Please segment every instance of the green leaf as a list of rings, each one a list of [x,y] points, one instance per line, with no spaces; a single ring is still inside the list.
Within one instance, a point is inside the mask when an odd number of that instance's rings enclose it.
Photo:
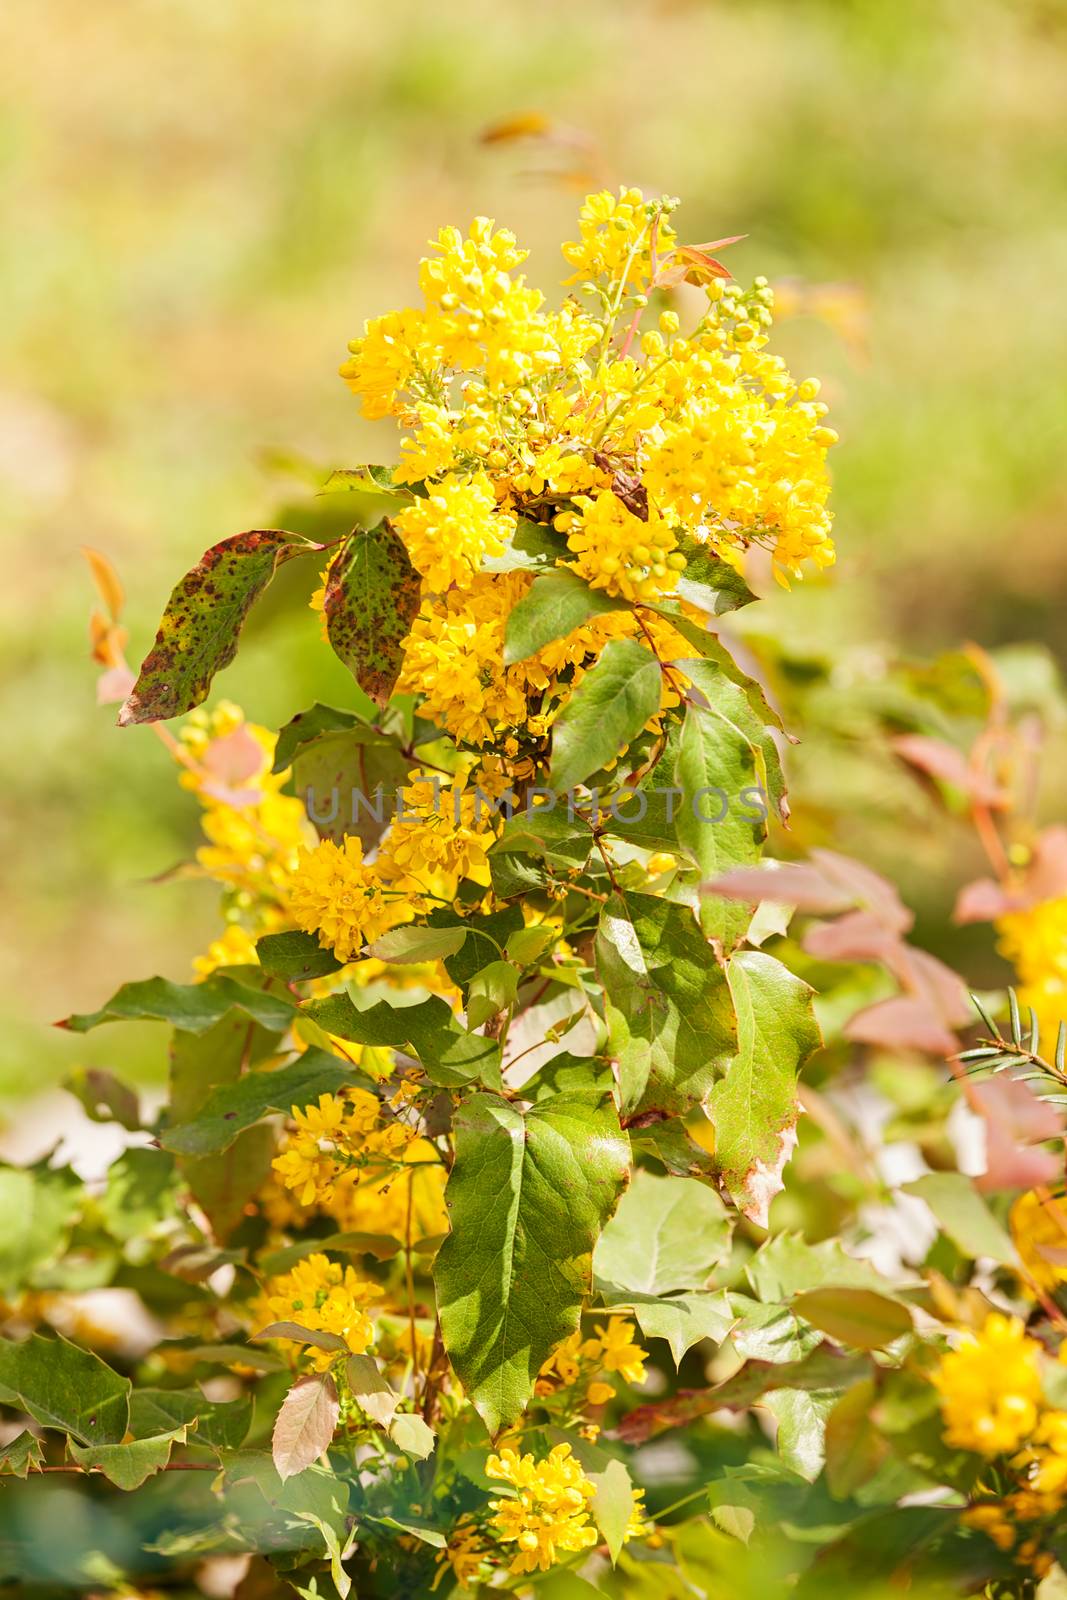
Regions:
[[[609,1096],[593,1091],[565,1093],[540,1102],[525,1113],[496,1096],[477,1094],[460,1108],[455,1121],[456,1158],[445,1195],[452,1229],[437,1255],[434,1273],[445,1348],[460,1380],[492,1434],[517,1419],[531,1396],[538,1371],[553,1349],[578,1326],[582,1303],[591,1286],[592,1252],[598,1235],[614,1208],[629,1166],[629,1147]]]
[[[760,1300],[771,1303],[793,1300],[800,1293],[822,1287],[859,1288],[882,1292],[891,1287],[869,1261],[850,1256],[837,1239],[828,1239],[811,1246],[796,1232],[782,1232],[767,1240],[746,1265],[746,1275]]]
[[[195,567],[177,584],[166,606],[152,649],[144,661],[134,687],[119,713],[119,726],[164,720],[189,711],[204,701],[214,675],[235,657],[241,625],[253,602],[269,583],[279,565],[298,554],[319,548],[278,530],[253,530],[222,541],[208,550]]]
[[[635,1507],[634,1491],[628,1470],[621,1460],[615,1459],[610,1461],[603,1471],[588,1473],[597,1490],[589,1506],[595,1523],[606,1543],[613,1567],[623,1547],[628,1526]]]
[[[400,1397],[383,1376],[376,1362],[371,1356],[354,1354],[349,1356],[345,1366],[345,1373],[349,1389],[366,1415],[383,1428],[388,1428],[395,1416]]]
[[[276,740],[272,770],[273,774],[280,774],[288,770],[301,750],[325,735],[361,731],[370,737],[375,737],[374,719],[376,708],[371,700],[356,689],[353,694],[365,703],[366,715],[357,710],[333,707],[317,702],[306,710],[296,714],[281,727]]]
[[[258,1265],[263,1272],[271,1276],[280,1275],[311,1254],[323,1251],[370,1255],[379,1260],[386,1260],[396,1255],[402,1247],[400,1241],[387,1235],[357,1231],[343,1231],[320,1237],[306,1237],[259,1258]]]
[[[271,1171],[271,1165],[277,1146],[277,1131],[265,1125],[246,1128],[224,1151],[197,1158],[184,1157],[181,1165],[182,1175],[192,1196],[208,1219],[216,1239],[225,1242],[244,1220],[248,1203],[258,1194]]]
[[[963,1253],[971,1259],[983,1257],[1012,1268],[1018,1267],[1018,1255],[1011,1237],[997,1220],[969,1177],[962,1173],[928,1173],[913,1182],[902,1185],[903,1192],[917,1196],[928,1205],[944,1232]]]
[[[467,931],[462,925],[447,927],[431,927],[409,924],[388,931],[367,946],[367,956],[396,964],[414,964],[437,960],[456,953],[465,942]]]
[[[631,1309],[644,1337],[665,1339],[677,1368],[688,1350],[705,1339],[721,1344],[735,1326],[737,1317],[725,1292],[694,1292],[662,1297],[651,1295],[632,1294],[610,1299],[611,1310]]]
[[[403,541],[385,520],[372,530],[355,530],[329,568],[324,605],[328,638],[336,654],[352,673],[360,687],[381,706],[392,692],[400,669],[404,641],[419,606],[421,580],[410,561]]]
[[[106,1022],[151,1020],[168,1022],[188,1032],[203,1033],[220,1021],[230,1009],[238,1010],[270,1032],[281,1033],[291,1025],[296,1009],[291,999],[245,985],[232,976],[216,973],[201,983],[182,985],[157,977],[126,984],[97,1012],[70,1016],[58,1025],[70,1031],[84,1033]]]
[[[691,1179],[655,1175],[640,1169],[598,1241],[594,1257],[595,1276],[615,1288],[656,1296],[679,1290],[704,1289],[713,1268],[730,1252],[731,1221],[721,1200],[710,1188]]]
[[[128,1492],[138,1488],[150,1477],[162,1470],[168,1464],[173,1444],[185,1442],[186,1428],[181,1427],[159,1436],[141,1439],[126,1443],[80,1446],[73,1440],[68,1441],[71,1458],[88,1471],[99,1471],[118,1488]]]
[[[830,1493],[837,1499],[848,1499],[874,1476],[888,1455],[889,1446],[873,1423],[872,1416],[878,1393],[874,1380],[868,1378],[857,1384],[840,1396],[826,1420],[825,1435],[826,1477]]]
[[[498,897],[508,899],[541,887],[554,877],[566,879],[580,873],[588,861],[593,845],[593,833],[589,823],[569,816],[566,809],[556,810],[555,796],[550,796],[548,803],[531,805],[528,797],[526,806],[506,821],[498,839],[489,851],[489,862],[494,891]]]
[[[148,1147],[136,1147],[125,1150],[108,1169],[106,1187],[100,1202],[102,1214],[109,1230],[117,1239],[126,1240],[147,1237],[173,1215],[177,1189],[174,1160],[162,1151]]]
[[[419,1416],[413,1413],[397,1412],[389,1428],[390,1437],[400,1451],[419,1460],[424,1459],[432,1453],[435,1445],[435,1431]]]
[[[37,1468],[43,1463],[44,1457],[43,1449],[38,1438],[26,1429],[14,1436],[6,1445],[0,1446],[0,1474],[26,1478],[32,1468]]]
[[[592,617],[628,607],[625,602],[593,589],[571,569],[555,568],[536,577],[528,592],[511,611],[506,624],[504,652],[504,666],[511,666],[526,660],[552,642],[567,637]]]
[[[299,931],[289,931],[262,936],[257,943],[256,951],[265,975],[289,983],[330,975],[342,966],[331,950],[321,948],[315,935]]]
[[[296,1343],[303,1344],[331,1353],[338,1353],[348,1349],[346,1342],[341,1336],[326,1331],[311,1329],[297,1322],[285,1320],[271,1323],[250,1336],[253,1340],[285,1339]]]
[[[317,1373],[297,1379],[285,1398],[278,1414],[272,1435],[272,1460],[282,1482],[298,1474],[319,1458],[329,1448],[339,1417],[339,1401],[335,1385],[329,1373]]]
[[[489,557],[483,561],[482,570],[489,572],[509,572],[519,570],[534,570],[555,569],[558,561],[568,555],[568,549],[565,536],[550,526],[519,517],[514,535],[501,556]]]
[[[0,1293],[13,1296],[33,1285],[35,1270],[56,1261],[66,1247],[73,1224],[82,1206],[84,1192],[80,1180],[69,1168],[53,1169],[41,1163],[29,1168],[0,1167],[0,1218],[4,1219],[0,1233]]]
[[[861,1350],[877,1350],[912,1331],[912,1318],[906,1306],[868,1289],[826,1287],[801,1293],[793,1302],[796,1313],[839,1343]]]
[[[128,1428],[130,1384],[97,1356],[72,1344],[60,1336],[53,1338],[35,1334],[17,1342],[0,1338],[0,1387],[11,1397],[6,1403],[15,1404],[43,1426],[67,1432],[86,1444],[108,1444],[121,1442]]]
[[[115,1122],[129,1131],[140,1130],[141,1118],[139,1102],[136,1093],[111,1073],[103,1069],[79,1067],[72,1072],[63,1085],[80,1103],[92,1121],[104,1123]]]
[[[382,1000],[360,1011],[347,993],[307,1004],[304,1013],[330,1033],[349,1041],[402,1050],[410,1049],[418,1058],[430,1081],[444,1088],[458,1087],[477,1079],[493,1087],[499,1082],[501,1052],[498,1042],[466,1032],[457,1021],[450,1007],[437,995],[415,1005],[392,1005]]]
[[[737,1020],[738,1051],[724,1078],[712,1088],[708,1110],[716,1130],[716,1156],[728,1189],[743,1214],[764,1227],[771,1199],[782,1187],[781,1173],[796,1143],[796,1080],[807,1057],[822,1043],[813,1012],[811,989],[780,962],[762,952],[745,950],[733,955],[726,972]]]
[[[710,705],[687,704],[675,766],[675,783],[682,795],[676,818],[677,839],[688,849],[707,880],[734,868],[756,863],[767,832],[765,801],[754,804],[762,789],[763,759],[733,715],[743,692],[722,675],[712,679],[715,691]],[[752,915],[749,906],[705,893],[699,906],[703,930],[729,947],[738,941]]]
[[[630,639],[616,639],[607,644],[598,663],[583,676],[554,724],[549,782],[557,792],[568,791],[617,758],[624,747],[636,739],[661,706],[661,669],[658,660],[643,646]]]
[[[235,1082],[214,1089],[191,1121],[162,1130],[159,1137],[164,1148],[180,1155],[203,1156],[227,1150],[241,1132],[272,1111],[287,1112],[294,1106],[302,1108],[318,1099],[322,1093],[334,1093],[362,1076],[352,1067],[321,1050],[311,1049],[283,1068],[248,1072]]]
[[[291,785],[319,836],[340,843],[347,834],[358,837],[367,851],[377,844],[398,811],[398,791],[407,783],[415,758],[402,752],[394,741],[373,728],[355,727],[350,731],[328,734],[302,744],[293,757]]]
[[[489,1019],[513,1004],[517,993],[519,977],[519,970],[506,960],[492,961],[473,976],[469,984],[466,1013],[468,1027],[472,1029],[483,1026]]]
[[[612,1053],[618,1058],[622,1111],[627,1118],[655,1110],[679,1115],[705,1099],[737,1049],[733,1012],[725,978],[690,909],[653,896],[630,894],[612,896],[603,909],[596,939],[596,965],[605,993],[605,1013]]]
[[[714,616],[719,616],[747,605],[756,598],[739,573],[726,562],[712,554],[708,548],[691,539],[683,539],[678,548],[686,557],[687,565],[676,586],[676,592],[679,598]]]
[[[826,1420],[836,1398],[835,1391],[812,1391],[785,1388],[766,1392],[759,1404],[776,1418],[778,1424],[776,1447],[779,1457],[786,1466],[809,1482],[814,1482],[822,1469],[825,1458],[825,1434]]]
[[[251,1395],[227,1402],[210,1401],[198,1390],[149,1389],[133,1390],[131,1397],[129,1428],[136,1439],[146,1439],[184,1427],[196,1430],[190,1434],[190,1444],[203,1444],[221,1449],[237,1449],[242,1444],[251,1424],[254,1403]]]

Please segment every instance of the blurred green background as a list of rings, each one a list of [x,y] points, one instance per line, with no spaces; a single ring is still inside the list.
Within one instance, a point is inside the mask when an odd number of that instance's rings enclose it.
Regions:
[[[834,456],[839,565],[830,580],[773,601],[761,624],[834,649],[884,642],[917,650],[1035,638],[1062,648],[1067,556],[1061,527],[1067,507],[1067,140],[1067,4],[1045,0],[463,0],[443,6],[334,0],[8,0],[0,15],[0,188],[3,240],[0,256],[0,515],[7,540],[2,606],[4,943],[0,1093],[10,1105],[82,1060],[160,1070],[159,1042],[132,1031],[71,1040],[44,1026],[56,1016],[96,1005],[121,979],[160,971],[180,979],[215,925],[213,891],[190,881],[149,882],[192,852],[196,811],[149,730],[115,731],[113,708],[96,708],[85,630],[93,595],[78,545],[107,551],[128,585],[131,660],[141,659],[172,581],[213,541],[275,520],[286,501],[308,496],[271,452],[294,451],[325,469],[388,455],[391,430],[363,423],[335,368],[361,319],[409,299],[422,242],[443,223],[488,213],[532,245],[531,277],[551,292],[583,189],[624,181],[683,197],[679,226],[690,241],[747,232],[729,258],[736,275],[786,280],[803,314],[783,322],[777,344],[800,371],[822,374],[842,441]],[[267,631],[268,605],[218,689],[267,722],[346,691],[342,673],[324,658],[310,614]],[[485,143],[484,128],[535,111],[570,137]]]

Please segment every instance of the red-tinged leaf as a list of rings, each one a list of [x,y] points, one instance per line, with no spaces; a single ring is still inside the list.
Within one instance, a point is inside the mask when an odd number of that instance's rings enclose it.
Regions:
[[[136,681],[134,673],[124,662],[111,667],[104,671],[97,680],[96,697],[97,705],[119,704],[126,700],[133,688]]]
[[[951,1056],[957,1049],[957,1040],[927,997],[914,995],[900,995],[876,1003],[853,1016],[843,1030],[845,1037],[855,1042],[877,1045],[893,1049],[911,1049],[940,1056]]]
[[[850,897],[810,863],[776,863],[765,860],[761,867],[735,869],[713,878],[701,886],[704,892],[756,904],[768,900],[792,906],[805,913],[828,914],[848,910],[852,903]]]
[[[124,590],[116,570],[108,557],[91,547],[82,546],[80,551],[90,567],[94,582],[112,623],[117,622],[122,612],[125,601]]]
[[[1059,1138],[1063,1131],[1063,1117],[1049,1103],[1036,1097],[1025,1083],[1005,1074],[973,1083],[972,1092],[973,1105],[985,1122],[986,1146],[986,1172],[974,1180],[983,1193],[1006,1189],[1030,1189],[1045,1185],[1056,1186],[1062,1174],[1062,1156],[1039,1147],[1040,1141]]]
[[[164,720],[189,711],[205,699],[214,675],[234,658],[241,625],[254,600],[269,583],[279,565],[301,552],[319,548],[278,530],[252,530],[223,541],[208,550],[197,565],[179,581],[167,603],[152,650],[144,660],[135,685],[119,714],[119,726]]]
[[[328,1352],[338,1352],[348,1349],[345,1340],[336,1335],[324,1331],[309,1329],[298,1323],[289,1321],[280,1321],[268,1325],[250,1336],[253,1340],[278,1339],[286,1339],[294,1342],[313,1346]]]
[[[853,911],[832,922],[814,925],[806,931],[803,941],[804,951],[818,959],[830,961],[871,961],[890,962],[897,953],[901,942],[898,935],[885,927],[874,914],[868,911]]]
[[[1001,885],[990,879],[978,880],[962,889],[956,905],[953,920],[961,924],[979,921],[990,921],[1010,911],[1026,909],[1045,900],[1054,899],[1067,894],[1067,827],[1055,825],[1043,830],[1034,846],[1029,864],[1011,885]]]
[[[404,643],[420,602],[420,577],[412,565],[401,539],[386,520],[371,530],[356,529],[329,568],[324,605],[328,636],[333,649],[366,693],[382,705],[390,696],[400,671]]]
[[[279,1476],[284,1481],[302,1471],[318,1459],[330,1445],[339,1418],[339,1400],[333,1380],[327,1372],[300,1378],[289,1391],[278,1414],[272,1436],[272,1457]]]
[[[973,800],[984,805],[996,807],[1004,804],[1007,796],[988,774],[971,767],[966,758],[957,748],[942,740],[919,734],[907,734],[892,740],[893,747],[902,758],[928,775],[959,790]]]

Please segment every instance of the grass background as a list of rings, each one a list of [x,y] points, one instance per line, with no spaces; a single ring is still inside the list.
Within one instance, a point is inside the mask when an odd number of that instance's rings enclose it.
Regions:
[[[840,562],[831,579],[772,602],[771,625],[836,649],[865,641],[916,650],[1037,638],[1062,651],[1067,578],[1067,303],[1061,289],[1067,269],[1067,4],[1051,0],[460,0],[444,5],[318,0],[9,0],[0,14],[0,297],[0,522],[5,538],[0,624],[5,958],[0,973],[0,1096],[10,1108],[81,1060],[161,1071],[161,1042],[148,1030],[67,1039],[45,1025],[68,1010],[92,1008],[123,978],[162,972],[181,979],[215,923],[212,890],[186,880],[148,881],[192,852],[196,812],[150,731],[116,732],[111,709],[97,709],[84,632],[92,595],[78,545],[106,550],[127,580],[132,660],[141,659],[172,581],[211,543],[243,528],[273,524],[294,490],[271,451],[292,450],[327,468],[387,455],[390,430],[363,423],[335,368],[362,319],[408,298],[423,240],[441,224],[488,213],[532,245],[531,277],[551,291],[583,188],[626,181],[684,198],[678,224],[690,240],[747,232],[729,259],[736,274],[795,280],[816,311],[783,324],[778,344],[801,372],[820,372],[843,441],[834,456]],[[218,689],[267,722],[344,691],[343,675],[324,658],[311,617],[274,629],[258,627]],[[582,136],[573,147],[481,142],[486,125],[533,110]]]

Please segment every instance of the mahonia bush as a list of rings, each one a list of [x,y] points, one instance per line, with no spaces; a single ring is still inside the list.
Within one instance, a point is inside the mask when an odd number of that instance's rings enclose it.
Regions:
[[[827,405],[769,349],[774,296],[765,278],[742,288],[707,244],[682,244],[672,201],[625,190],[588,197],[565,255],[568,295],[555,307],[526,282],[516,237],[485,219],[441,231],[418,272],[421,303],[368,321],[341,370],[367,417],[398,424],[397,464],[335,471],[320,502],[323,538],[258,529],[216,544],[176,587],[139,675],[125,669],[121,587],[102,556],[89,552],[105,608],[92,619],[93,652],[122,725],[153,724],[200,808],[203,841],[188,867],[220,887],[222,926],[187,982],[137,980],[65,1028],[151,1020],[171,1027],[169,1093],[157,1112],[100,1069],[76,1073],[68,1087],[124,1146],[99,1185],[86,1185],[56,1156],[0,1174],[9,1214],[0,1363],[7,1538],[2,1576],[21,1592],[195,1593],[255,1595],[382,1596],[467,1592],[636,1595],[1030,1594],[1063,1554],[1067,1486],[1067,1206],[1062,1183],[1063,1051],[1037,1053],[1067,1011],[1067,852],[1009,802],[1011,760],[1034,747],[987,657],[927,671],[886,665],[878,695],[851,668],[832,677],[763,640],[760,683],[736,662],[719,619],[749,602],[760,572],[789,583],[831,564]],[[760,862],[770,829],[786,849],[781,724],[764,689],[817,738],[894,746],[893,761],[966,804],[995,876],[965,892],[966,918],[990,920],[1037,1016],[988,1033],[955,1064],[970,1116],[988,1124],[990,1171],[981,1189],[952,1162],[948,1072],[972,1013],[958,977],[905,939],[912,918],[888,882],[797,828],[792,861]],[[276,734],[207,695],[256,597],[289,562],[305,561],[324,638],[354,679],[347,705],[304,708]],[[56,1531],[62,1565],[33,1543],[56,1483],[91,1496],[103,1532]],[[866,1066],[872,1095],[919,1156],[905,1183],[881,1161],[856,1081]],[[110,1293],[137,1297],[149,1336],[104,1313]],[[789,1228],[767,1227],[791,1157]],[[805,1068],[809,1133],[800,1139],[797,1078]]]

